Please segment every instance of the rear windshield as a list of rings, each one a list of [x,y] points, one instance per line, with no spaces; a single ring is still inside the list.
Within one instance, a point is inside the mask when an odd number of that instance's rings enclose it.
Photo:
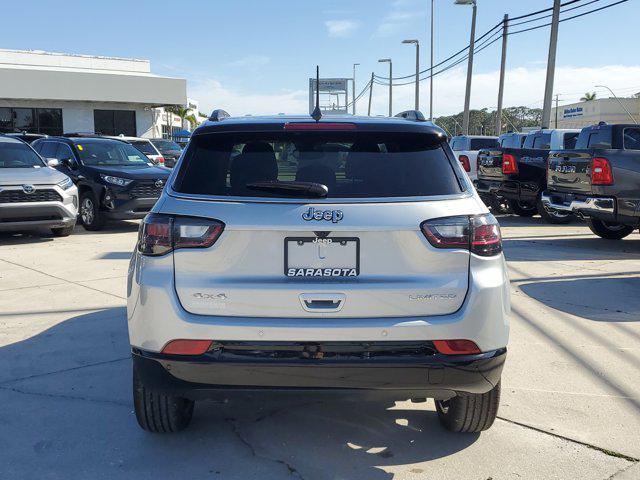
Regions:
[[[580,132],[569,132],[564,134],[564,149],[575,149],[576,143],[579,133]]]
[[[226,133],[216,133],[192,137],[173,188],[180,193],[223,196],[303,198],[298,192],[281,193],[248,188],[248,184],[256,182],[291,181],[320,183],[328,188],[327,198],[414,197],[455,194],[462,191],[451,162],[444,150],[442,140],[432,135],[410,133],[326,132]]]
[[[484,149],[489,149],[494,148],[499,146],[497,139],[484,139],[472,138],[470,141],[470,150],[473,151]]]
[[[161,153],[174,152],[180,153],[182,149],[178,144],[172,141],[168,140],[163,140],[157,139],[159,140],[152,140],[152,143],[159,149]]]
[[[524,149],[550,149],[551,133],[537,133],[535,134],[529,134],[526,138],[524,144]]]
[[[158,153],[153,146],[149,141],[131,141],[130,143],[136,148],[146,155],[158,155]]]
[[[39,156],[27,145],[21,142],[0,142],[0,168],[25,168],[44,167],[45,165]]]
[[[501,146],[504,148],[521,148],[524,142],[525,136],[521,135],[508,135],[503,137],[501,141]]]

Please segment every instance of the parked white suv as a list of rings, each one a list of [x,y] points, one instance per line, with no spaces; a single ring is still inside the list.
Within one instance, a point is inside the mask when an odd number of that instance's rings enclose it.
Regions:
[[[497,137],[489,136],[462,135],[453,137],[449,143],[456,157],[469,177],[472,181],[477,179],[477,158],[479,150],[495,148],[499,146]]]
[[[221,398],[248,391],[258,396],[273,390],[305,394],[398,400],[434,398],[440,420],[450,431],[475,432],[490,428],[498,409],[501,373],[508,339],[509,287],[498,224],[477,195],[449,147],[443,131],[430,123],[397,118],[335,117],[317,122],[307,117],[235,117],[204,123],[194,133],[154,210],[143,221],[128,275],[128,325],[133,357],[133,395],[137,420],[143,429],[155,432],[177,432],[191,421],[195,400]]]
[[[48,228],[54,236],[61,237],[70,235],[75,227],[78,210],[78,191],[70,177],[50,167],[57,166],[57,160],[52,160],[47,164],[30,145],[21,140],[0,134],[0,231],[17,231]]]

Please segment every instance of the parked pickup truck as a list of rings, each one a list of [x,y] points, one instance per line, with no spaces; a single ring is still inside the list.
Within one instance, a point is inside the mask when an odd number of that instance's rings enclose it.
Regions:
[[[522,148],[504,147],[494,150],[481,150],[478,155],[478,178],[474,183],[479,194],[490,204],[494,204],[496,196],[506,198],[511,210],[518,215],[528,217],[539,213],[548,223],[569,223],[572,218],[571,212],[561,211],[550,211],[543,208],[540,199],[542,191],[546,189],[546,172],[547,160],[550,150],[572,149],[580,130],[535,130],[527,134]]]
[[[591,231],[602,238],[611,239],[620,239],[627,236],[640,226],[640,125],[622,124],[609,125],[603,123],[582,129],[578,138],[575,149],[550,152],[548,166],[548,186],[542,197],[543,206],[550,211],[571,213],[585,218]]]

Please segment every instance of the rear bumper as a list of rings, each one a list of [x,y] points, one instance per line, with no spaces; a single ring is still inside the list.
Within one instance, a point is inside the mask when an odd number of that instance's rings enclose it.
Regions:
[[[544,191],[541,198],[543,206],[548,210],[564,211],[573,213],[583,217],[592,217],[610,221],[615,219],[615,199],[610,197],[603,197],[577,196],[570,194]]]
[[[514,180],[495,181],[491,180],[479,179],[474,182],[475,187],[481,197],[494,196],[500,196],[512,200],[535,204],[537,200],[537,197],[540,192],[540,188],[538,184],[531,182],[522,182]]]
[[[506,348],[480,354],[452,356],[438,354],[422,356],[375,359],[343,359],[339,360],[295,359],[254,359],[246,360],[238,359],[212,358],[206,355],[199,357],[177,357],[133,349],[133,360],[136,372],[143,384],[148,388],[196,400],[227,397],[231,394],[280,393],[295,393],[310,392],[317,396],[404,400],[418,397],[442,399],[465,393],[486,393],[499,382],[506,355]]]

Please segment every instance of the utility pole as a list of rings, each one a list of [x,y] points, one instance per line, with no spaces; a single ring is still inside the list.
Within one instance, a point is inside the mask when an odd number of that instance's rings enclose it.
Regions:
[[[561,0],[554,0],[554,4],[553,8],[549,50],[546,77],[545,91],[541,129],[549,128],[551,108],[553,93],[555,69],[557,44],[558,35],[559,19]]]
[[[465,100],[463,118],[463,135],[469,135],[470,100],[473,64],[473,56],[474,52],[476,19],[477,7],[476,0],[455,0],[455,3],[461,5],[472,5],[472,19],[468,57],[467,76],[466,83]]]
[[[372,95],[373,86],[374,82],[374,72],[372,72],[371,77],[370,85],[369,90],[368,112],[368,116],[371,116]]]
[[[508,27],[508,14],[505,14],[503,21],[502,45],[501,64],[499,81],[499,85],[496,120],[496,135],[500,135],[502,128],[502,112],[503,102],[504,84],[506,64],[507,45]]]
[[[433,122],[433,75],[434,53],[434,0],[431,0],[431,31],[430,54],[430,109],[429,111],[430,121]]]
[[[352,113],[355,117],[356,113],[356,66],[357,66],[361,65],[358,63],[354,63],[353,65],[353,69],[352,88],[353,88],[352,95]]]
[[[388,63],[389,65],[389,117],[393,117],[392,110],[392,91],[393,85],[392,80],[393,82],[392,67],[392,61],[389,57],[384,59],[379,59],[378,62],[383,63]]]

